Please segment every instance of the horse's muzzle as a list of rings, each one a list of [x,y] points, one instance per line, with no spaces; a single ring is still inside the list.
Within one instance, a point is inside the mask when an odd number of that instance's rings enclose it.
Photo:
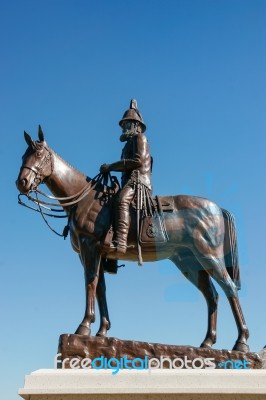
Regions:
[[[29,189],[27,186],[28,186],[28,183],[26,178],[22,178],[24,179],[20,179],[16,180],[16,184],[17,188],[20,192],[21,193],[27,193]]]

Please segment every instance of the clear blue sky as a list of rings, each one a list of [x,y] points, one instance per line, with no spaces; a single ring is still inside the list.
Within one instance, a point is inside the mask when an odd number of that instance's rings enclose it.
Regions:
[[[0,347],[2,375],[6,377],[1,387],[3,399],[13,400],[27,373],[40,368],[52,368],[59,335],[63,333],[73,333],[83,316],[85,298],[82,266],[68,243],[50,233],[37,214],[17,206],[17,190],[14,184],[26,146],[23,137],[24,128],[36,139],[38,123],[42,125],[49,145],[77,168],[91,176],[95,176],[101,163],[119,160],[122,146],[118,139],[120,134],[118,122],[132,97],[136,98],[148,128],[147,132],[154,160],[153,184],[155,194],[190,194],[209,198],[236,214],[243,289],[239,294],[250,330],[251,351],[259,351],[266,343],[265,308],[266,304],[265,231],[265,136],[266,2],[262,0],[137,0],[133,1],[49,0],[2,0],[0,7],[1,77],[1,129],[2,133],[1,160],[2,207],[1,296],[1,330]],[[110,316],[112,323],[111,336],[122,338],[165,343],[199,345],[205,336],[207,313],[205,302],[195,289],[168,260],[139,267],[131,262],[115,276],[106,276]],[[219,289],[220,299],[217,348],[233,348],[237,332],[229,306],[223,293]]]

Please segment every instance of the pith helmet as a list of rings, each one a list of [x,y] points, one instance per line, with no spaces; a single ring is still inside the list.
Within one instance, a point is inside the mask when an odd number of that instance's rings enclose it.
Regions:
[[[122,123],[125,121],[129,120],[133,120],[137,121],[141,123],[143,132],[145,132],[146,128],[146,126],[143,120],[142,116],[139,111],[137,107],[137,101],[134,99],[132,99],[130,103],[130,107],[124,114],[122,118],[119,123],[119,124],[122,128]]]

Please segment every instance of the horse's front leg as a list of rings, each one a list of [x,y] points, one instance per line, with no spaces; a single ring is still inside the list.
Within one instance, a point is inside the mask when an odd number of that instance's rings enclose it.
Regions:
[[[96,291],[96,295],[98,303],[100,315],[100,326],[96,336],[100,336],[102,337],[106,336],[107,332],[110,328],[111,325],[109,317],[107,304],[106,297],[106,289],[104,273],[103,267],[101,262],[101,265],[99,273],[99,279]]]
[[[80,237],[80,256],[82,263],[84,267],[85,283],[86,297],[86,305],[84,317],[81,323],[75,333],[78,334],[90,336],[91,334],[91,325],[95,320],[95,301],[96,293],[99,277],[99,273],[101,261],[101,257],[96,247],[96,243],[87,237]]]

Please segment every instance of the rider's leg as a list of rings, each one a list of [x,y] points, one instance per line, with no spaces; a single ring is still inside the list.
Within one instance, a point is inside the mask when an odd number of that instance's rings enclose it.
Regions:
[[[130,220],[129,207],[133,199],[135,192],[134,188],[130,185],[126,185],[121,191],[118,198],[118,202],[116,212],[115,231],[115,235],[114,239],[115,247],[119,253],[125,254],[127,247],[127,238],[130,224]]]

